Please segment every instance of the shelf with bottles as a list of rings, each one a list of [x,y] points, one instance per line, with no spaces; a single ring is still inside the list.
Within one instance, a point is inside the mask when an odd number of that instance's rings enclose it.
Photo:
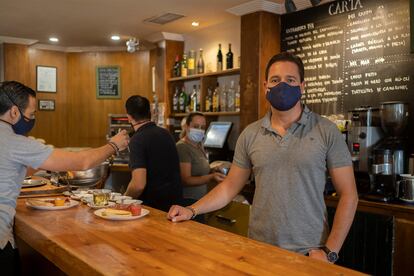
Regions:
[[[231,112],[226,112],[222,111],[224,112],[199,112],[201,113],[205,116],[236,116],[240,115],[240,112],[235,112],[237,111]],[[169,116],[174,117],[184,117],[190,114],[188,113],[173,113]]]
[[[169,82],[170,116],[175,117],[184,116],[190,112],[201,112],[208,116],[221,116],[240,115],[240,98],[239,75],[222,76],[212,76],[204,77],[199,80],[173,82]]]
[[[240,72],[240,68],[235,68],[231,69],[221,71],[205,73],[201,74],[197,74],[184,77],[173,77],[167,80],[170,82],[184,81],[191,80],[195,80],[200,79],[204,77],[217,77],[230,75],[239,74]]]

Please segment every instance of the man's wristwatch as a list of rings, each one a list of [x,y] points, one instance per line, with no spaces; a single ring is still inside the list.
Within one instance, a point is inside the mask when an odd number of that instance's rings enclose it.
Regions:
[[[327,258],[329,262],[334,263],[338,260],[339,256],[337,252],[331,251],[328,247],[324,246],[320,248],[327,254]]]
[[[193,219],[197,216],[197,212],[196,211],[193,207],[189,206],[186,206],[188,207],[184,207],[190,210],[193,214],[191,218],[192,219]]]

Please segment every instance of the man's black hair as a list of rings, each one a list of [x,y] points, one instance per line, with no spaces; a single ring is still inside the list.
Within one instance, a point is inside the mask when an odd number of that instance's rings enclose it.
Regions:
[[[148,99],[144,97],[138,95],[134,95],[130,97],[129,97],[125,105],[127,113],[136,121],[138,121],[151,118],[150,105],[150,103]]]
[[[200,116],[205,117],[204,114],[203,114],[199,112],[193,112],[189,114],[186,119],[186,125],[190,125],[190,124],[195,116]]]
[[[16,81],[5,81],[0,83],[0,115],[3,115],[6,111],[10,110],[13,105],[16,105],[20,111],[24,112],[28,105],[29,101],[29,96],[36,97],[36,92],[32,89]]]
[[[267,82],[270,68],[274,63],[279,62],[291,62],[296,64],[297,65],[300,77],[301,84],[304,80],[304,66],[302,61],[301,58],[291,53],[286,52],[282,52],[273,56],[269,61],[266,67],[265,76]]]

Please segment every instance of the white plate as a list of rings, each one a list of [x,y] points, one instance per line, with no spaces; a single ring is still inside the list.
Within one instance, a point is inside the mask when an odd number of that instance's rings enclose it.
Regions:
[[[72,199],[77,200],[88,199],[92,199],[93,201],[93,195],[91,194],[74,194],[70,196]]]
[[[30,204],[27,200],[26,202],[26,206],[36,209],[43,210],[58,210],[67,209],[78,205],[79,203],[78,201],[70,200],[70,202],[65,204],[64,206],[38,206]],[[37,199],[40,200],[50,200],[55,198],[44,198],[42,199]]]
[[[47,181],[39,179],[25,179],[22,183],[22,188],[26,188],[42,186],[47,184]]]
[[[98,206],[96,205],[92,202],[88,202],[87,204],[90,208],[95,209],[100,209],[110,207],[115,205],[115,203],[113,202],[108,202],[108,204],[103,206]]]
[[[95,211],[94,212],[95,215],[101,218],[109,220],[133,220],[138,219],[145,216],[149,214],[149,210],[147,209],[142,208],[141,211],[141,215],[137,216],[129,216],[121,215],[103,216],[102,213],[106,210],[104,209],[99,209]]]

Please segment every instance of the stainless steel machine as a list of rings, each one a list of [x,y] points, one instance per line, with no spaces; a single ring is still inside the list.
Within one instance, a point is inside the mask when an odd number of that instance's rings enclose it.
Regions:
[[[364,198],[373,200],[387,202],[396,198],[396,186],[401,174],[405,174],[408,170],[408,163],[407,140],[405,136],[405,130],[408,123],[409,114],[408,112],[409,104],[404,102],[385,102],[380,104],[380,114],[382,127],[387,136],[374,148],[374,158],[372,167],[373,179],[371,193]]]
[[[348,146],[352,156],[354,171],[356,179],[358,191],[360,193],[366,193],[371,190],[372,176],[371,170],[372,164],[373,148],[384,136],[381,126],[380,112],[379,108],[375,108],[366,106],[364,107],[360,107],[348,112],[348,118],[350,121],[348,135]]]

